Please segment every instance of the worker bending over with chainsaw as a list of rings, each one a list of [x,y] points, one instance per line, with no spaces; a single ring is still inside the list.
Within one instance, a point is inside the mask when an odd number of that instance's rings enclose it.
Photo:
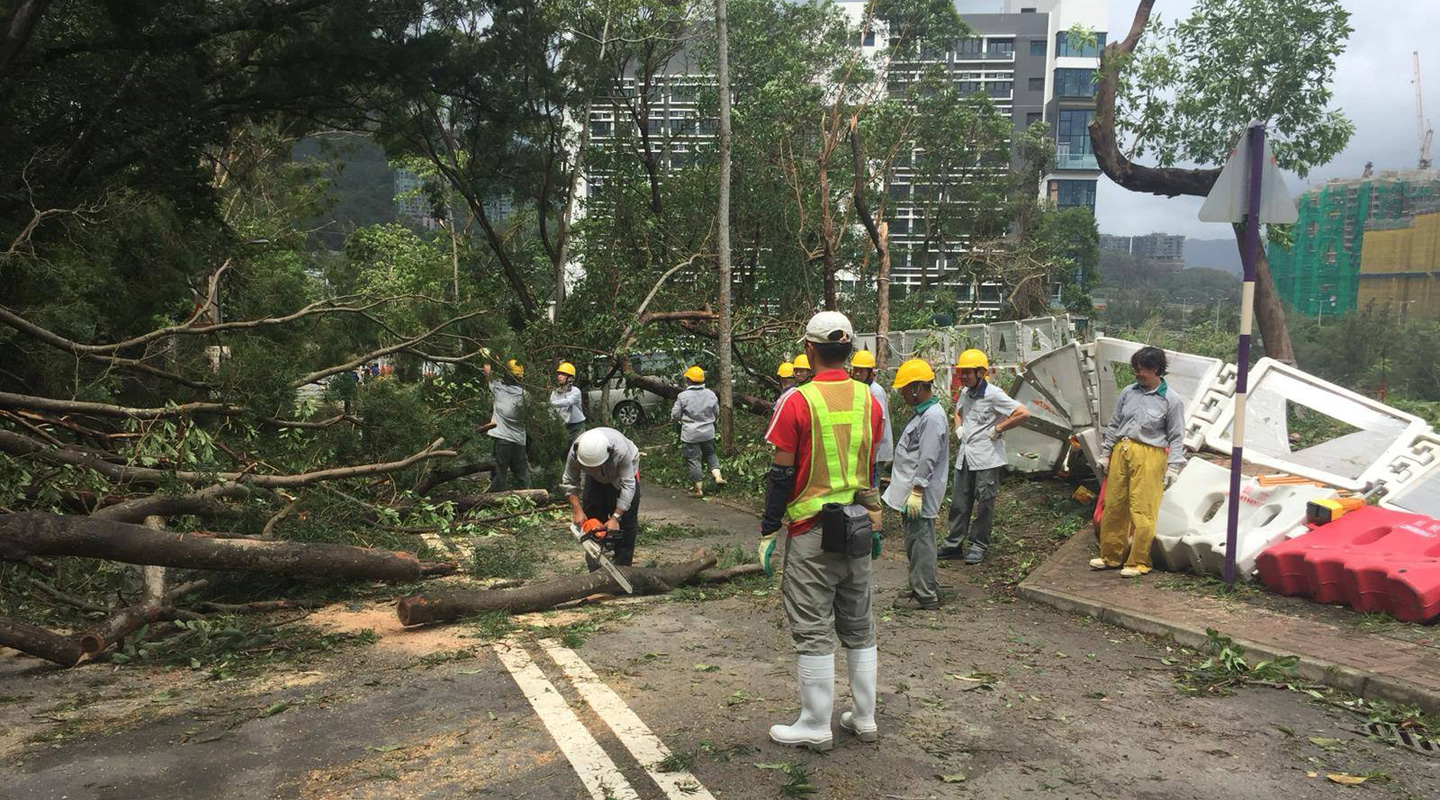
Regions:
[[[1165,352],[1157,347],[1143,347],[1130,358],[1136,381],[1118,395],[1113,413],[1101,440],[1099,469],[1105,476],[1104,506],[1100,534],[1100,556],[1088,562],[1093,569],[1121,569],[1122,577],[1138,577],[1151,571],[1151,549],[1162,493],[1184,464],[1185,402],[1164,380],[1167,363]]]
[[[892,385],[915,412],[898,439],[890,485],[884,495],[885,504],[902,513],[909,570],[908,591],[894,605],[903,609],[934,609],[940,606],[936,554],[935,521],[944,499],[949,465],[949,425],[944,409],[933,392],[934,371],[925,360],[912,359],[900,364]]]
[[[961,353],[956,364],[962,389],[955,403],[954,420],[958,443],[948,534],[938,553],[938,558],[955,559],[963,557],[966,564],[979,564],[984,558],[990,545],[994,505],[998,494],[1000,475],[1007,462],[1002,436],[1004,431],[1021,424],[1030,412],[998,387],[988,382],[988,357],[979,349],[968,349]]]
[[[703,480],[702,459],[709,470],[717,486],[724,486],[726,482],[722,475],[715,445],[715,423],[719,409],[718,397],[704,385],[705,371],[697,365],[686,370],[684,376],[689,386],[678,395],[672,409],[672,420],[679,422],[681,450],[686,460],[692,487],[689,493],[692,497],[703,497]]]
[[[807,361],[817,367],[813,379],[786,394],[777,408],[765,437],[776,448],[767,480],[764,510],[760,527],[759,559],[767,574],[771,574],[776,536],[786,514],[789,518],[782,582],[782,603],[796,653],[801,710],[794,724],[771,726],[769,736],[776,743],[825,750],[831,749],[836,639],[845,647],[854,709],[841,715],[840,726],[866,742],[877,739],[875,716],[876,650],[871,605],[871,560],[880,553],[881,506],[869,479],[884,417],[867,387],[844,373],[854,338],[852,323],[841,313],[829,311],[816,314],[807,325],[804,338]]]
[[[592,538],[612,553],[611,560],[618,566],[631,566],[637,532],[640,495],[638,468],[639,451],[636,445],[619,431],[608,427],[597,427],[582,433],[569,449],[560,486],[570,504],[573,521],[586,538]],[[587,556],[587,564],[592,573],[600,566]]]

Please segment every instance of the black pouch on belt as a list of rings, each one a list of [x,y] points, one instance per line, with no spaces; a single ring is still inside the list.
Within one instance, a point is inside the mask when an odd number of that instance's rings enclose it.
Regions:
[[[860,504],[853,504],[844,507],[847,529],[847,553],[850,557],[869,556],[873,546],[872,526],[868,510]]]
[[[822,534],[821,548],[824,553],[847,553],[849,549],[849,527],[844,505],[837,503],[827,503],[822,506],[819,517]]]

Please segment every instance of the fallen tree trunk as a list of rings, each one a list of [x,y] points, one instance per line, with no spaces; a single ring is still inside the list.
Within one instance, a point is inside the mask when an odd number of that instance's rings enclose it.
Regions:
[[[451,499],[456,514],[463,514],[472,511],[492,508],[500,506],[509,498],[521,498],[537,505],[542,505],[550,502],[550,493],[544,489],[524,489],[501,492],[485,493],[468,496],[464,496]]]
[[[42,628],[6,618],[0,617],[0,644],[49,661],[64,667],[71,667],[77,664],[85,654],[79,640]]]
[[[33,556],[73,556],[106,559],[125,563],[221,571],[248,571],[278,574],[300,574],[341,579],[410,581],[455,570],[453,563],[422,564],[414,554],[337,544],[217,538],[211,535],[154,530],[138,525],[101,519],[28,512],[0,516],[0,560],[20,561]]]
[[[494,472],[496,465],[494,461],[489,459],[481,461],[468,461],[460,463],[448,463],[443,466],[433,466],[420,480],[416,485],[414,490],[417,494],[426,495],[439,486],[457,479],[485,472]]]
[[[566,575],[541,583],[514,589],[467,591],[460,590],[412,595],[401,599],[397,605],[397,615],[404,626],[450,621],[486,611],[505,611],[513,614],[544,610],[559,604],[602,593],[619,594],[624,592],[615,579],[603,570],[581,575]],[[683,563],[651,569],[632,567],[619,567],[638,595],[667,593],[676,587],[696,582],[700,573],[716,564],[714,557],[706,557]]]

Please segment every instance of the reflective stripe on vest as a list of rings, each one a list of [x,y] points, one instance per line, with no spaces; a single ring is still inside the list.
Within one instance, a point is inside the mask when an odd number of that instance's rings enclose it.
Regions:
[[[807,484],[787,507],[788,516],[794,522],[814,517],[827,502],[850,504],[856,491],[869,488],[873,432],[871,424],[871,404],[874,400],[867,386],[857,381],[847,381],[849,388],[841,383],[808,383],[796,389],[806,400],[810,410],[811,427],[810,456]],[[826,397],[827,391],[821,387],[827,387],[831,395],[851,394],[850,409],[834,410]],[[839,428],[845,428],[843,447],[837,434]]]

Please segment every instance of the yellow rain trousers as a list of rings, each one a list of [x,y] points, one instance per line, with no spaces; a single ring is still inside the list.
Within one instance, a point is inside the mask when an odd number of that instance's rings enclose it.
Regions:
[[[1165,449],[1144,444],[1127,438],[1119,441],[1112,450],[1105,492],[1105,505],[1101,521],[1100,542],[1100,557],[1110,566],[1124,565],[1147,573],[1151,568],[1151,550],[1167,467],[1167,453]],[[1127,540],[1130,552],[1126,558]],[[1128,535],[1133,527],[1133,539]]]

